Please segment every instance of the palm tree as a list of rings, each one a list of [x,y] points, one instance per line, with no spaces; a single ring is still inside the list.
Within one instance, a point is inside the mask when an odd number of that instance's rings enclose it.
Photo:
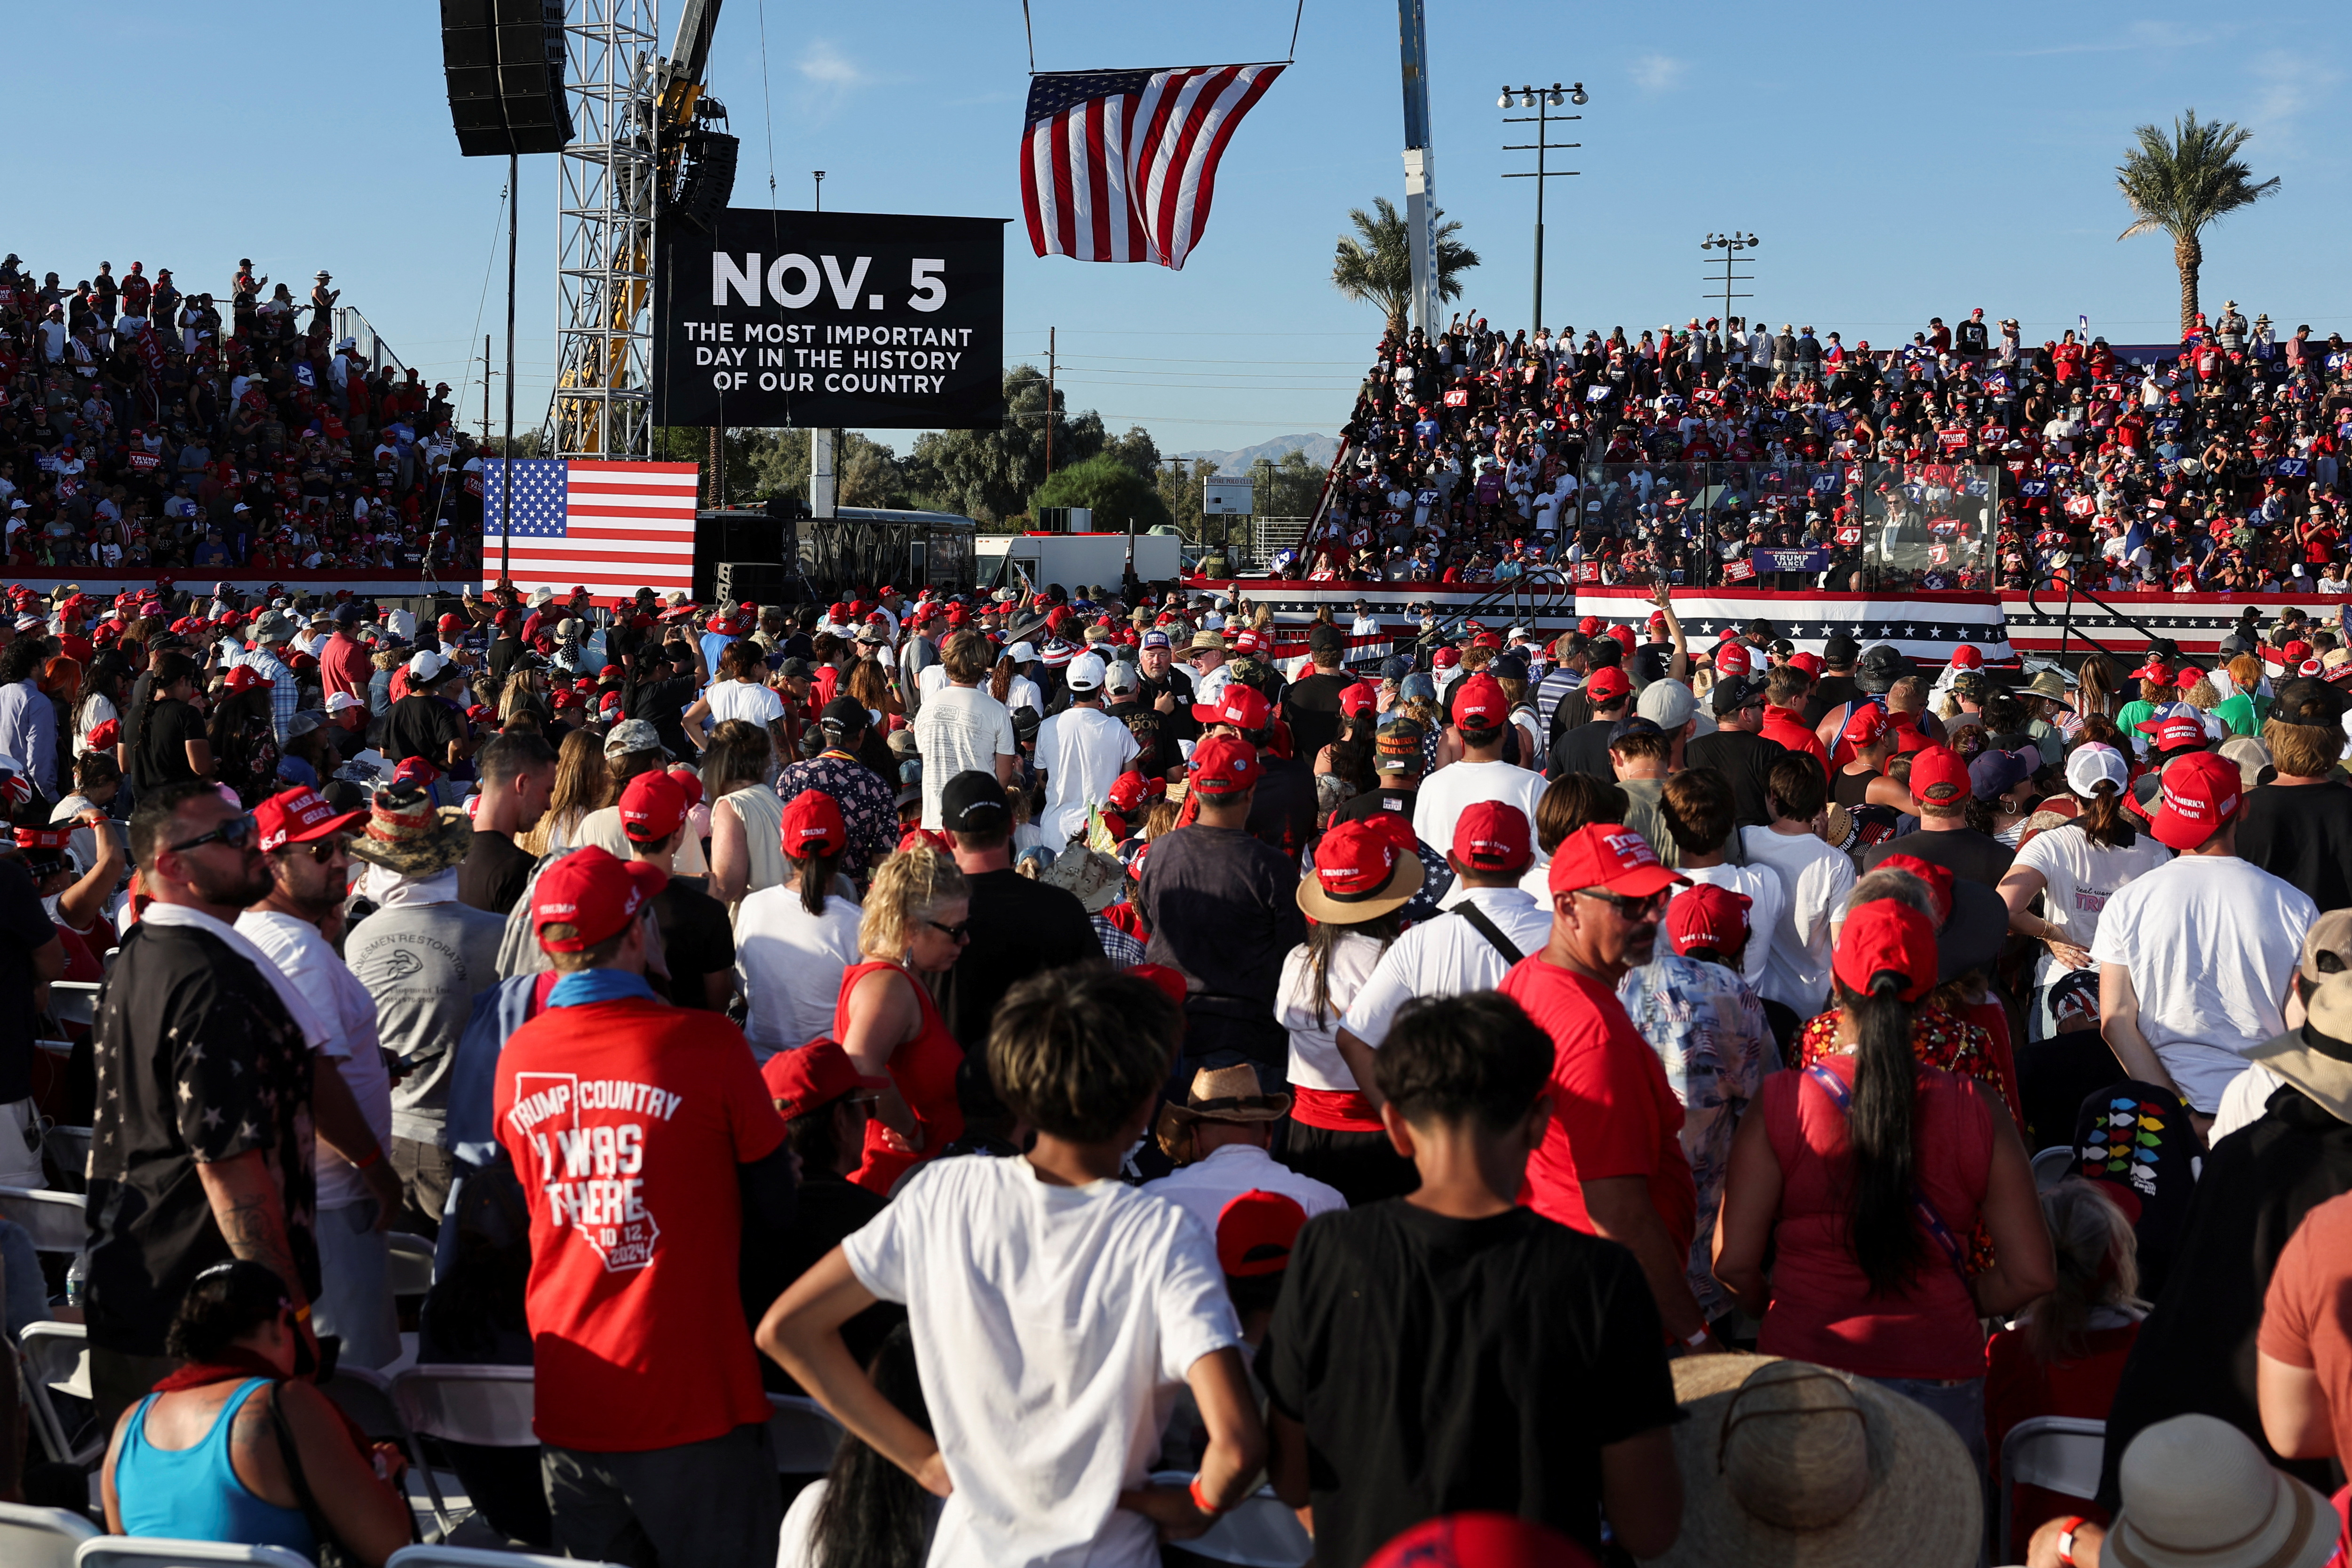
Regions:
[[[2277,176],[2258,184],[2237,153],[2253,134],[2234,122],[2199,120],[2192,108],[2177,121],[2169,138],[2158,125],[2144,124],[2136,129],[2138,144],[2116,169],[2118,187],[2137,217],[2118,239],[2160,229],[2173,237],[2180,284],[2181,331],[2185,339],[2194,328],[2199,310],[2199,277],[2203,258],[2200,231],[2224,216],[2276,191],[2281,182]]]
[[[1411,239],[1406,223],[1388,198],[1375,196],[1372,214],[1358,207],[1349,214],[1358,237],[1339,238],[1331,280],[1349,299],[1375,304],[1386,313],[1390,333],[1401,337],[1407,331],[1412,300]],[[1443,300],[1457,300],[1464,291],[1456,275],[1480,264],[1478,255],[1453,238],[1462,226],[1459,222],[1435,222],[1443,217],[1442,211],[1433,214],[1439,298]]]

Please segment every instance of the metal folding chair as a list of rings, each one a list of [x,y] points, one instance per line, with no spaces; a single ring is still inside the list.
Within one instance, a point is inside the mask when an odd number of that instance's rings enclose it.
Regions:
[[[816,1402],[807,1397],[770,1394],[768,1397],[772,1411],[769,1425],[778,1473],[787,1475],[822,1475],[829,1469],[845,1429]]]
[[[89,1243],[83,1194],[0,1185],[0,1215],[20,1226],[29,1234],[37,1251],[79,1255]]]
[[[2007,1432],[2002,1442],[2000,1467],[2000,1491],[1996,1556],[2008,1552],[2012,1535],[2014,1496],[2017,1487],[2031,1486],[2084,1500],[2097,1496],[2105,1439],[2104,1421],[2043,1415],[2020,1422]]]
[[[390,1247],[389,1279],[394,1297],[422,1296],[428,1292],[434,1281],[435,1245],[427,1238],[398,1231],[386,1234]]]
[[[535,1447],[540,1444],[532,1426],[535,1406],[533,1370],[527,1366],[466,1364],[427,1364],[408,1367],[391,1382],[394,1407],[408,1431],[412,1468],[424,1482],[436,1522],[445,1537],[456,1527],[419,1439],[427,1436],[485,1447]]]
[[[386,1560],[385,1568],[614,1568],[612,1564],[538,1554],[421,1543],[402,1548]]]
[[[89,1152],[93,1131],[91,1128],[50,1124],[44,1131],[45,1151],[59,1174],[69,1182],[82,1184],[71,1190],[80,1191],[87,1184]]]
[[[75,1568],[205,1568],[212,1564],[245,1564],[258,1568],[315,1568],[310,1558],[277,1546],[103,1535],[83,1542],[74,1557]]]
[[[72,1568],[78,1545],[102,1533],[87,1519],[69,1510],[0,1503],[0,1561],[14,1568]]]
[[[67,1429],[51,1396],[52,1391],[68,1394],[86,1401],[92,1399],[89,1352],[84,1325],[44,1321],[26,1325],[18,1343],[24,1390],[35,1429],[53,1460],[87,1467],[103,1454],[108,1433],[95,1429],[79,1444]]]

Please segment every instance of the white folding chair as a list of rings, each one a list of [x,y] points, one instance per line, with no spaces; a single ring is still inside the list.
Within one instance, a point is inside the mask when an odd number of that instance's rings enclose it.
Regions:
[[[92,1398],[89,1353],[85,1327],[79,1323],[41,1321],[26,1325],[19,1339],[24,1390],[37,1432],[55,1461],[87,1466],[102,1454],[108,1434],[95,1430],[79,1445],[66,1428],[50,1395],[52,1390],[69,1394],[86,1401]]]
[[[74,1557],[75,1568],[207,1568],[213,1564],[245,1564],[258,1568],[315,1568],[309,1557],[276,1546],[134,1537],[101,1536],[83,1542]]]
[[[394,1230],[387,1234],[390,1249],[388,1278],[394,1297],[422,1296],[428,1292],[434,1281],[435,1246],[433,1242],[424,1237]]]
[[[81,1253],[89,1242],[83,1194],[0,1185],[0,1215],[20,1226],[29,1234],[37,1251],[70,1254]]]
[[[2043,1415],[2020,1422],[2007,1432],[2002,1442],[2000,1467],[2000,1531],[1995,1551],[2007,1553],[2011,1540],[2014,1492],[2020,1486],[2033,1486],[2075,1498],[2089,1499],[2097,1496],[2105,1439],[2104,1421]]]
[[[807,1397],[770,1394],[772,1415],[769,1426],[780,1475],[822,1475],[829,1469],[845,1429],[816,1402]]]
[[[63,1055],[71,1053],[72,1042],[66,1036],[66,1025],[93,1026],[100,983],[64,981],[52,982],[46,1020],[56,1026],[56,1035],[36,1040],[36,1044],[53,1054]]]
[[[1295,1512],[1280,1501],[1270,1488],[1264,1488],[1219,1518],[1202,1536],[1181,1543],[1183,1553],[1210,1562],[1246,1568],[1304,1568],[1314,1561],[1313,1539],[1300,1524]],[[1194,1478],[1189,1471],[1154,1472],[1150,1479],[1161,1485],[1188,1486]]]
[[[333,1376],[318,1385],[372,1441],[394,1441],[405,1451],[412,1447],[407,1428],[394,1396],[391,1379],[370,1368],[339,1364]]]
[[[614,1568],[609,1563],[538,1554],[431,1544],[417,1544],[401,1548],[386,1560],[385,1568]]]
[[[72,1568],[78,1544],[102,1534],[86,1517],[63,1510],[0,1503],[0,1561],[14,1568]]]
[[[486,1447],[537,1447],[539,1441],[532,1426],[535,1407],[533,1372],[529,1366],[467,1364],[425,1364],[407,1368],[391,1382],[394,1403],[408,1430],[412,1468],[425,1483],[436,1522],[445,1537],[456,1527],[419,1440],[425,1436]]]

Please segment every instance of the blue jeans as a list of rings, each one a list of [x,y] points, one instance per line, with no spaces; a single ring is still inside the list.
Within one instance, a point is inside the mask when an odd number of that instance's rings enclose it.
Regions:
[[[396,1310],[388,1283],[388,1238],[374,1229],[379,1206],[373,1198],[318,1210],[316,1229],[322,1288],[314,1308],[313,1329],[320,1335],[335,1334],[341,1338],[341,1363],[378,1369],[399,1358],[402,1350]]]
[[[1906,1397],[1945,1421],[1961,1438],[1976,1466],[1980,1484],[1988,1470],[1983,1377],[1950,1381],[1877,1378],[1867,1380],[1892,1393]]]

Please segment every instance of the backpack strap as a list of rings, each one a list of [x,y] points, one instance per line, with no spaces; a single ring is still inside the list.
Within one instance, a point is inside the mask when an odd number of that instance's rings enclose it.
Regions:
[[[1513,966],[1521,962],[1525,955],[1486,914],[1472,902],[1466,900],[1455,906],[1453,912],[1465,921]]]

